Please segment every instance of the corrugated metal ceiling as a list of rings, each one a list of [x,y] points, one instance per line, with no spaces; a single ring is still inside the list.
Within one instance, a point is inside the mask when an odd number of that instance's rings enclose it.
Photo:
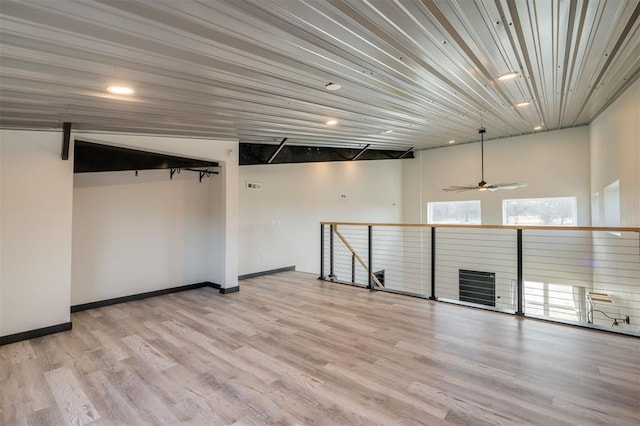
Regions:
[[[430,1],[260,0],[246,1],[110,0],[86,1],[50,0],[1,0],[0,126],[58,128],[67,120],[78,130],[112,131],[239,139],[243,142],[276,143],[286,137],[289,144],[359,146],[372,143],[372,148],[422,149],[478,139],[477,127],[486,125],[488,138],[530,133],[537,124],[548,130],[587,124],[640,75],[640,0],[565,1],[561,0]],[[125,83],[137,91],[130,97],[107,94],[106,86]],[[511,69],[520,72],[513,80],[499,81],[495,77]],[[325,89],[328,81],[343,85],[335,93]],[[339,121],[334,127],[324,124],[330,117]],[[531,101],[527,107],[514,107],[519,101]]]

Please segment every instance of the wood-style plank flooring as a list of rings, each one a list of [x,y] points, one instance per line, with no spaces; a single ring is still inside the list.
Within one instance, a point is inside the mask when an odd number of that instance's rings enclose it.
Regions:
[[[318,281],[310,274],[290,272],[242,281],[240,293],[221,295],[215,289],[204,288],[72,314],[73,331],[0,347],[0,422],[4,425],[143,425],[147,424],[240,425],[290,424],[351,425],[457,424],[480,425],[541,424],[545,425],[640,424],[640,339],[542,322],[491,312]]]

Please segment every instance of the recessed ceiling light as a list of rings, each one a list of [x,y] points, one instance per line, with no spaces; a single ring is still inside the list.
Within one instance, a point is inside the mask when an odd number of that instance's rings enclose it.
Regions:
[[[382,134],[389,134],[393,133],[393,130],[391,129],[387,129],[383,131],[382,130]]]
[[[325,85],[325,89],[332,91],[338,90],[342,87],[341,85],[337,83],[330,82]]]
[[[539,125],[537,126],[536,126],[532,129],[535,131],[542,130],[543,128],[543,126]]]
[[[325,124],[330,125],[336,125],[338,121],[334,119],[331,119],[325,122],[327,123]]]
[[[510,71],[502,74],[497,77],[498,80],[506,80],[514,78],[519,74],[517,71]]]
[[[114,94],[123,95],[130,95],[136,92],[135,91],[135,90],[129,87],[121,86],[108,86],[106,90],[110,93]]]
[[[529,101],[523,101],[516,103],[515,106],[518,107],[522,107],[530,105],[531,102]]]
[[[455,142],[455,140],[449,140],[448,143],[450,144],[454,144]]]

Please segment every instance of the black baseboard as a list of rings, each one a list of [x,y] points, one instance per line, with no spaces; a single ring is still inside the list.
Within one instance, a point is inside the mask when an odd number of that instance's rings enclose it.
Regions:
[[[239,291],[239,286],[228,288],[222,288],[220,284],[207,281],[199,283],[175,287],[120,297],[93,302],[70,306],[71,313],[133,301],[139,300],[147,298],[206,287],[211,287],[219,290],[220,293],[225,294],[233,293]],[[68,322],[60,324],[5,336],[0,336],[0,346],[18,342],[60,332],[67,331],[72,329],[72,323]]]
[[[291,266],[280,268],[264,271],[246,274],[238,276],[238,280],[243,280],[251,278],[278,273],[282,272],[291,271],[295,271],[295,265]]]
[[[65,331],[68,331],[72,329],[72,323],[70,322],[60,324],[51,326],[23,332],[5,336],[0,336],[0,346],[18,342],[48,335]]]
[[[117,304],[127,302],[134,301],[157,296],[184,291],[196,289],[204,287],[211,287],[219,289],[220,285],[210,282],[203,282],[199,283],[175,287],[148,292],[131,295],[82,304],[71,306],[71,313]]]

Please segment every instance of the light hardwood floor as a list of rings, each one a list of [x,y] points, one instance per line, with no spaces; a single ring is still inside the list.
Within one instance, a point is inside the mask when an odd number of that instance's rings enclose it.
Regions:
[[[151,424],[240,425],[289,424],[353,425],[440,424],[496,425],[533,424],[547,425],[640,424],[640,339],[560,325],[452,305],[318,281],[310,274],[290,272],[242,281],[240,293],[222,295],[213,289],[205,288],[72,314],[73,331],[0,347],[0,417],[3,425],[113,424],[134,425]]]

